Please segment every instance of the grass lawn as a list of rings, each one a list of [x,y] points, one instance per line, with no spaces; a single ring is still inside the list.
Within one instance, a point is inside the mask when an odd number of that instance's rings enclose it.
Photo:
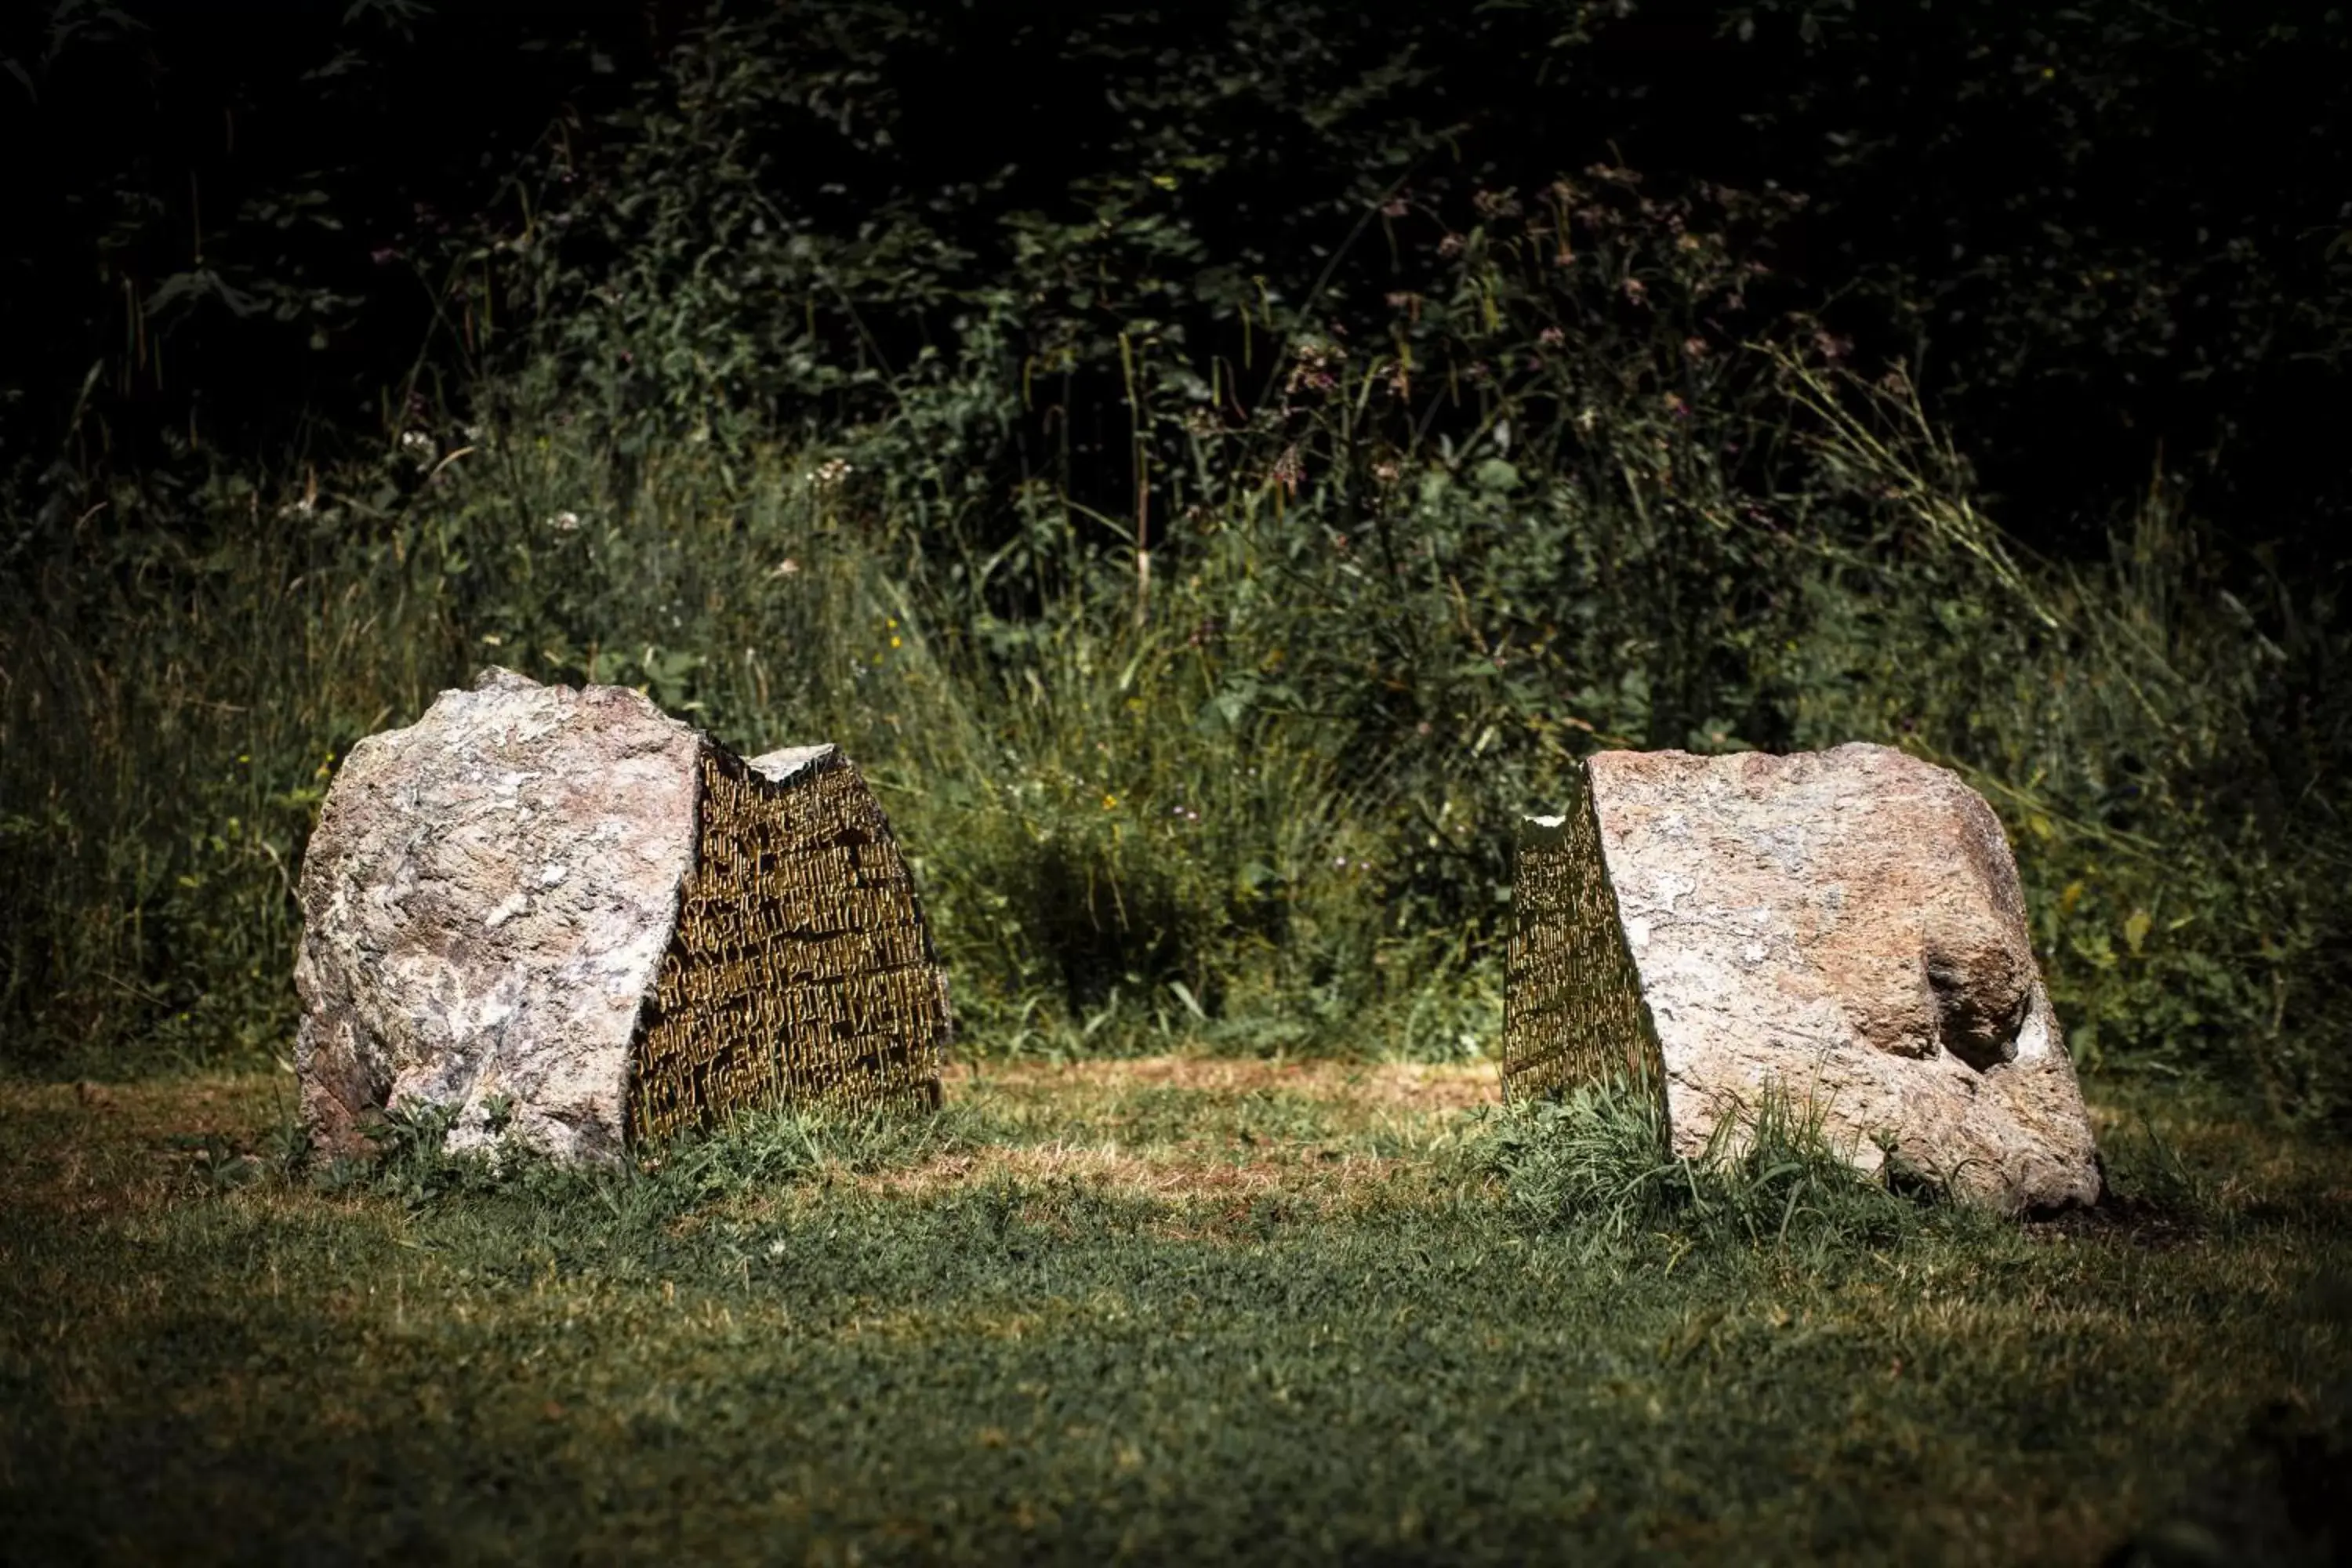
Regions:
[[[291,1080],[248,1075],[100,1086],[0,1085],[0,1556],[10,1561],[1118,1559],[2097,1561],[2141,1531],[2146,1561],[2195,1561],[2201,1542],[2320,1552],[2344,1533],[2343,1387],[2352,1373],[2352,1150],[2294,1138],[2192,1095],[2092,1085],[2117,1184],[2150,1195],[2113,1214],[2021,1226],[1933,1210],[1875,1239],[1797,1221],[1755,1243],[1676,1225],[1621,1237],[1536,1209],[1488,1169],[1490,1070],[1178,1058],[958,1069],[946,1112],[917,1129],[773,1121],[625,1174],[489,1173],[422,1157],[289,1180],[270,1160]]]

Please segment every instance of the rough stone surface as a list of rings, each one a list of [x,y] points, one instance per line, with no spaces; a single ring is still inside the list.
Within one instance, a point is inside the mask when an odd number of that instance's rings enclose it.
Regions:
[[[416,724],[360,742],[337,773],[306,856],[300,892],[307,926],[295,975],[305,1008],[297,1046],[304,1112],[322,1149],[358,1150],[375,1114],[437,1105],[454,1111],[453,1147],[480,1146],[504,1135],[562,1157],[614,1158],[632,1136],[707,1123],[751,1105],[845,1089],[852,1098],[932,1102],[950,1025],[943,983],[888,826],[852,767],[831,747],[804,748],[748,764],[630,689],[541,686],[507,671],[487,670],[471,690],[444,692]]]
[[[1511,955],[1505,1072],[1513,1093],[1540,1090],[1636,1063],[1663,1086],[1675,1152],[1697,1153],[1727,1119],[1751,1113],[1769,1089],[1821,1114],[1831,1135],[1860,1167],[1877,1170],[1887,1149],[1974,1201],[2012,1211],[2093,1203],[2101,1190],[2091,1131],[2068,1055],[2031,949],[2017,872],[2000,825],[1984,801],[1951,773],[1885,747],[1852,745],[1793,756],[1609,752],[1590,759],[1582,797],[1560,818],[1537,819],[1521,837],[1519,926]]]

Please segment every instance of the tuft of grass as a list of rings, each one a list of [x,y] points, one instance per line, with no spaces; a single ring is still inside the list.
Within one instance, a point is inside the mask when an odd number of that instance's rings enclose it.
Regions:
[[[1614,1082],[1581,1086],[1566,1095],[1502,1107],[1488,1116],[1474,1142],[1472,1158],[1502,1184],[1513,1206],[1535,1223],[1613,1245],[1655,1239],[1683,1250],[1699,1244],[1733,1244],[1779,1251],[1795,1247],[1823,1255],[1893,1245],[1929,1224],[1966,1230],[1974,1220],[1936,1201],[1944,1194],[1863,1173],[1832,1147],[1819,1117],[1780,1094],[1766,1095],[1752,1111],[1719,1123],[1707,1149],[1696,1157],[1672,1155],[1659,1099],[1639,1087]]]

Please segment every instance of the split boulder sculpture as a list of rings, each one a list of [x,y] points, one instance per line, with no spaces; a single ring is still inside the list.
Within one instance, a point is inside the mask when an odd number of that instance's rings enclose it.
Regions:
[[[452,1115],[451,1148],[482,1147],[508,1135],[560,1158],[615,1159],[632,1141],[712,1124],[742,1109],[818,1099],[867,1105],[934,1105],[952,1025],[947,992],[910,878],[881,809],[849,761],[831,745],[781,751],[746,761],[625,688],[546,686],[493,668],[465,691],[445,691],[416,724],[361,741],[336,775],[305,860],[300,890],[306,927],[296,978],[304,1006],[297,1048],[304,1111],[318,1146],[333,1152],[362,1149],[378,1115],[437,1108]]]
[[[1612,1077],[1661,1090],[1674,1152],[1694,1156],[1776,1094],[1812,1116],[1855,1164],[1874,1171],[1891,1156],[1944,1183],[1965,1200],[2013,1212],[2094,1203],[2102,1186],[2091,1130],[2067,1049],[2031,949],[2017,868],[1998,820],[1981,797],[1949,772],[1886,747],[1858,744],[1797,755],[1608,752],[1589,759],[1582,789],[1562,816],[1529,819],[1522,829],[1507,988],[1505,1090],[1518,1097]]]

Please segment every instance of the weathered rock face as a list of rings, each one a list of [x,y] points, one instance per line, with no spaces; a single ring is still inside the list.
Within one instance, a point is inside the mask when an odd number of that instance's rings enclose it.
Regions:
[[[632,1138],[669,1134],[757,1105],[820,1096],[867,1103],[933,1104],[952,1020],[922,915],[884,816],[851,764],[829,745],[779,752],[747,763],[626,689],[546,687],[493,669],[467,691],[444,692],[417,724],[362,741],[338,773],[306,856],[300,889],[307,928],[295,977],[305,1008],[297,1046],[304,1112],[323,1149],[359,1148],[373,1113],[433,1105],[454,1110],[453,1147],[478,1146],[503,1133],[563,1157],[614,1157]]]
[[[1951,773],[1885,747],[1853,745],[1790,756],[1605,752],[1590,759],[1583,794],[1562,817],[1532,819],[1521,837],[1517,925],[1509,964],[1505,1076],[1509,1093],[1535,1092],[1616,1072],[1662,1084],[1675,1152],[1698,1152],[1727,1118],[1752,1112],[1769,1089],[1813,1110],[1856,1164],[1875,1171],[1890,1141],[1901,1161],[1940,1176],[1970,1200],[2012,1211],[2095,1202],[2101,1188],[2091,1131],[2063,1038],[2032,952],[2015,865],[1996,816]]]

